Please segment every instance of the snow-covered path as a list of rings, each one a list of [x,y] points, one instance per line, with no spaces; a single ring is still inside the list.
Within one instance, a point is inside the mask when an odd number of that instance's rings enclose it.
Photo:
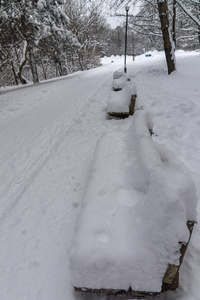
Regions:
[[[0,195],[4,200],[4,206],[1,206],[0,215],[1,220],[6,215],[22,196],[30,184],[40,171],[42,167],[56,148],[60,143],[62,139],[73,125],[74,121],[79,119],[82,107],[88,103],[99,88],[107,81],[107,77],[111,77],[111,71],[106,75],[103,69],[103,77],[101,72],[92,72],[92,75],[82,76],[81,75],[52,83],[50,89],[48,84],[21,91],[12,93],[11,98],[15,94],[15,103],[11,102],[4,114],[7,113],[6,120],[2,120],[0,138],[2,142],[1,145],[0,164],[1,168],[1,181],[4,185],[1,185]],[[19,108],[13,108],[13,104],[20,106],[20,98],[31,98],[31,104],[36,103],[35,107],[25,107],[23,112]],[[5,98],[4,103],[10,98],[10,94],[3,96]]]
[[[0,245],[1,260],[0,265],[0,299],[42,299],[66,299],[66,295],[72,288],[69,281],[68,268],[68,252],[76,214],[92,159],[91,158],[97,139],[108,127],[106,123],[106,104],[109,94],[112,77],[112,72],[117,66],[110,66],[90,71],[58,81],[5,94],[1,103],[3,105],[1,118],[1,154],[0,158],[1,194],[0,219],[1,224]],[[25,98],[29,104],[24,103]]]

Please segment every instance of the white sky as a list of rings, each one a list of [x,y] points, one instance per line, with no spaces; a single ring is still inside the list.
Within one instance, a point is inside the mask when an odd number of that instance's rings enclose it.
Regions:
[[[114,29],[118,26],[122,25],[123,21],[123,19],[126,20],[122,17],[118,17],[114,16],[112,17],[108,17],[107,20],[109,24],[110,24],[112,29]]]
[[[125,20],[125,14],[126,16],[125,7],[127,5],[124,5],[120,7],[117,12],[118,15],[123,15],[121,16],[111,16],[107,17],[107,20],[109,24],[110,24],[112,29],[114,29],[118,26],[122,25]],[[133,16],[137,14],[140,10],[141,2],[138,2],[138,3],[131,6],[130,4],[129,15],[129,16],[131,15]]]

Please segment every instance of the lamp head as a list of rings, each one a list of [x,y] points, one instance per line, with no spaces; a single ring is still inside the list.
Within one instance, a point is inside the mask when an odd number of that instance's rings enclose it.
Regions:
[[[125,6],[125,10],[128,12],[130,8],[130,6]]]

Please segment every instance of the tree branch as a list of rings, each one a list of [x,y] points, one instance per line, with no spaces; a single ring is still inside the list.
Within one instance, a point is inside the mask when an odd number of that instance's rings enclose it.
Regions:
[[[188,16],[194,21],[197,25],[198,26],[200,27],[200,20],[197,19],[186,7],[182,4],[180,0],[176,0],[176,2]]]

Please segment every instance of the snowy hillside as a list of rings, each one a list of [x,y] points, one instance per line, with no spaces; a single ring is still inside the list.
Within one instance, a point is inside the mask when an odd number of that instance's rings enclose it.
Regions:
[[[124,120],[108,120],[107,115],[107,106],[112,84],[112,72],[123,66],[123,58],[103,58],[101,67],[93,70],[81,72],[34,86],[29,86],[12,90],[0,89],[0,139],[1,143],[0,160],[0,282],[0,300],[80,300],[81,296],[73,292],[69,262],[70,249],[78,214],[93,160],[93,156],[97,141],[101,136],[108,133],[124,122]],[[170,149],[189,170],[196,186],[198,200],[200,196],[200,144],[199,140],[200,128],[200,86],[199,82],[200,72],[200,56],[198,52],[188,52],[178,51],[177,56],[177,71],[167,76],[164,53],[152,52],[152,57],[138,56],[135,62],[128,58],[128,75],[134,76],[137,87],[138,100],[137,105],[150,112],[154,123],[154,141]],[[200,244],[199,240],[200,228],[199,222],[195,227],[180,273],[180,286],[176,292],[169,292],[162,295],[160,300],[199,300],[200,290]],[[97,296],[91,298],[96,300]]]

